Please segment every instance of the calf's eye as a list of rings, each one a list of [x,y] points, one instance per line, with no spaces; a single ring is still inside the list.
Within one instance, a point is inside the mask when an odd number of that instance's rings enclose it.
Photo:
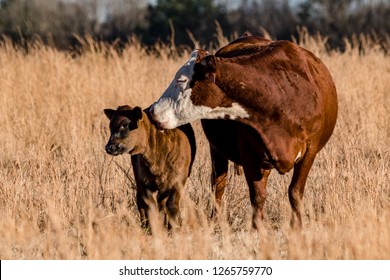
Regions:
[[[124,125],[126,124],[122,124],[119,129],[121,131],[125,131],[127,128],[129,124]]]

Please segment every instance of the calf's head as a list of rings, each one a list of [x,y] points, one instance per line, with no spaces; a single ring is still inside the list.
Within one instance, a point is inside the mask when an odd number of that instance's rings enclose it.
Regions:
[[[117,110],[111,109],[105,109],[104,112],[110,121],[109,127],[111,135],[105,149],[108,154],[115,156],[126,153],[133,154],[137,154],[141,152],[143,143],[146,141],[146,134],[143,128],[143,113],[141,108],[139,107],[132,108],[126,105],[124,106],[120,106]]]

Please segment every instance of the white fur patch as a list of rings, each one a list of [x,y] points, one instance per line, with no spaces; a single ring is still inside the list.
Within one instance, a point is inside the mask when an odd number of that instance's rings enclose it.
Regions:
[[[189,86],[194,72],[194,64],[198,55],[198,51],[193,51],[190,58],[178,71],[173,80],[158,101],[151,106],[152,118],[159,123],[160,127],[167,129],[171,129],[198,119],[211,119],[226,118],[235,119],[239,117],[248,119],[249,115],[243,107],[237,103],[233,103],[231,107],[217,107],[213,109],[206,106],[195,106],[190,99],[192,90]]]
[[[237,103],[233,103],[231,107],[217,107],[213,109],[207,114],[207,118],[210,119],[215,119],[228,117],[228,118],[233,120],[239,117],[243,118],[247,118],[250,116],[247,112],[241,105]]]
[[[300,150],[295,159],[294,162],[297,162],[302,156],[302,151]]]

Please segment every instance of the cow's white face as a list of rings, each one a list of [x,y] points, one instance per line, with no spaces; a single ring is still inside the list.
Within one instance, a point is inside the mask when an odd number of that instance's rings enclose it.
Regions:
[[[172,129],[176,127],[193,121],[199,119],[213,119],[229,117],[229,118],[233,119],[237,117],[248,117],[247,113],[238,103],[233,103],[231,107],[216,107],[212,108],[205,105],[194,105],[191,99],[192,89],[190,86],[194,73],[194,66],[198,58],[199,51],[195,49],[192,53],[190,58],[177,72],[173,80],[157,102],[156,102],[149,108],[153,119],[157,122],[159,127],[163,129]]]
[[[171,129],[191,121],[200,117],[212,109],[207,107],[203,108],[199,108],[199,106],[194,106],[191,101],[190,98],[192,90],[190,86],[191,79],[194,73],[194,65],[198,56],[198,51],[193,51],[190,58],[177,72],[174,78],[159,100],[151,106],[152,116],[162,129]]]

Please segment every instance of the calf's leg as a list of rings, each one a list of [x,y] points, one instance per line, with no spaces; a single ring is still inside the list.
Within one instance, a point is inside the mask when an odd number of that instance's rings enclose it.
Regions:
[[[177,226],[180,227],[181,225],[180,221],[176,218],[178,218],[179,209],[180,205],[180,191],[179,191],[175,188],[173,188],[170,192],[170,193],[167,199],[166,204],[167,213],[166,218],[168,219],[167,224],[168,222],[168,230],[171,230],[173,226]]]
[[[144,195],[139,191],[137,191],[137,193],[136,197],[138,210],[140,215],[141,227],[146,230],[150,230],[150,224],[148,216],[149,207],[148,206],[144,199]]]
[[[137,196],[136,194],[137,204],[138,210],[140,214],[141,226],[147,233],[151,233],[152,231],[150,220],[150,215],[154,215],[158,213],[156,197],[155,198],[155,193],[149,190],[147,186],[141,185],[137,186]]]

